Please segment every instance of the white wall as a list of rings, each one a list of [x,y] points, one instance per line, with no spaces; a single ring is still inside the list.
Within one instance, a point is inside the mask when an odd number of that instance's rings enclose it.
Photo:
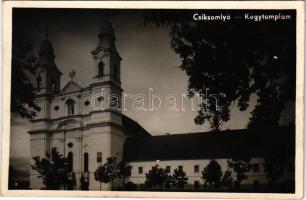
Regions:
[[[32,158],[37,156],[40,158],[46,157],[45,156],[45,152],[48,147],[47,146],[47,139],[46,134],[33,134],[29,136],[31,137],[30,138],[31,146],[30,144],[31,152],[30,165],[34,165],[35,163],[35,162]],[[42,179],[39,179],[38,176],[38,172],[30,168],[30,188],[35,189],[40,189],[44,186],[43,185]]]
[[[202,174],[203,168],[207,166],[210,161],[208,160],[172,160],[158,161],[160,162],[154,161],[133,162],[127,163],[132,166],[132,170],[131,177],[128,179],[136,184],[144,184],[146,179],[145,175],[151,168],[157,164],[162,168],[166,168],[167,165],[171,167],[170,173],[173,174],[174,170],[180,165],[182,165],[188,179],[188,184],[194,184],[194,181],[199,181],[201,185],[204,183],[202,178]],[[267,183],[267,180],[265,176],[263,164],[264,159],[260,158],[252,158],[251,163],[259,163],[259,172],[255,172],[252,170],[248,173],[246,173],[248,179],[243,181],[242,184],[253,184],[253,181],[259,181],[259,183]],[[229,168],[228,169],[227,159],[215,159],[221,166],[223,172],[229,169],[229,170],[233,171]],[[197,173],[194,172],[194,166],[199,164],[199,172]],[[138,168],[143,166],[143,174],[138,174]],[[232,171],[232,176],[235,180],[236,174]]]

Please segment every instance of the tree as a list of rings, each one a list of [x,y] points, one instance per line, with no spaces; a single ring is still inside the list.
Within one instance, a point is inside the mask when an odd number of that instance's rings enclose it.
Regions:
[[[104,183],[108,183],[116,177],[117,177],[118,171],[116,164],[117,166],[117,158],[115,157],[109,157],[108,159],[107,157],[107,162],[103,165],[98,167],[94,173],[95,177],[95,180],[100,182],[100,189],[101,191],[101,186],[102,182]]]
[[[179,189],[183,189],[185,184],[187,183],[188,177],[186,177],[186,173],[184,172],[182,168],[178,168],[180,169],[174,169],[173,177],[174,185],[177,185]]]
[[[278,142],[274,142],[276,141],[272,135],[269,137],[264,137],[270,142],[264,146],[262,144],[262,148],[265,156],[264,157],[264,164],[263,162],[264,169],[265,173],[266,171],[266,176],[269,180],[268,189],[271,190],[275,189],[274,186],[275,184],[284,173],[289,163],[293,164],[292,168],[294,168],[294,156],[292,156],[295,148],[295,137],[289,137],[291,138],[286,137],[281,140],[278,140]]]
[[[236,179],[234,183],[234,187],[236,190],[240,190],[241,181],[247,179],[247,175],[245,173],[249,172],[251,170],[252,166],[250,163],[250,159],[244,158],[233,158],[229,160],[228,161],[228,167],[232,169],[237,174]]]
[[[43,182],[45,186],[45,189],[52,190],[58,190],[62,185],[65,189],[68,183],[68,175],[70,172],[67,158],[65,158],[58,152],[56,148],[52,148],[51,153],[51,154],[47,152],[46,157],[41,159],[37,156],[38,157],[33,157],[35,164],[30,166],[32,167],[31,168],[39,173],[38,177],[43,179]]]
[[[270,189],[273,189],[274,183],[283,175],[285,168],[284,164],[284,160],[282,158],[278,157],[279,158],[265,158],[264,164],[264,170],[266,173],[266,175],[269,180],[269,185]]]
[[[165,188],[169,190],[171,187],[171,186],[175,184],[175,181],[173,176],[169,174],[168,173],[165,181],[165,185],[164,183],[165,187]]]
[[[118,163],[117,158],[117,157],[113,156],[115,157],[109,157],[105,160],[108,161],[103,165],[99,166],[94,173],[95,179],[95,180],[100,182],[100,191],[101,189],[102,183],[108,183],[115,179],[116,178],[124,178],[124,179],[129,176],[130,176],[131,172],[131,166],[126,166],[126,164],[122,161]]]
[[[226,170],[224,173],[222,178],[221,181],[222,186],[227,187],[228,187],[229,191],[233,190],[232,189],[233,182],[232,173],[230,170]]]
[[[163,185],[168,179],[168,173],[166,169],[162,168],[161,168],[157,165],[156,165],[147,173],[146,174],[146,178],[145,185],[150,188],[153,187],[154,190],[155,188],[155,186],[160,186],[161,191],[163,187]]]
[[[129,178],[127,177],[131,176],[131,174],[132,166],[127,166],[125,160],[124,162],[123,160],[119,162],[118,165],[119,171],[118,178],[121,178],[124,186],[125,186],[125,182],[126,178]]]
[[[127,166],[125,161],[121,160],[123,161],[120,161],[118,164],[119,172],[118,177],[123,179],[123,184],[125,181],[125,179],[131,175],[132,166]]]
[[[23,42],[18,36],[14,34],[13,40],[12,51],[12,60],[11,67],[12,71],[11,84],[11,113],[21,116],[21,117],[30,119],[37,114],[35,113],[41,109],[34,101],[35,97],[35,91],[33,86],[29,78],[35,74],[35,70],[34,65],[35,67],[36,58],[30,55],[31,49],[32,51],[32,46]]]
[[[167,27],[170,31],[170,41],[172,49],[180,56],[181,60],[180,69],[184,71],[188,77],[188,88],[189,98],[208,89],[215,94],[217,94],[217,99],[204,96],[207,101],[202,102],[195,120],[195,124],[203,124],[208,121],[212,129],[217,130],[226,122],[230,119],[230,110],[231,106],[236,107],[241,111],[245,111],[249,106],[251,93],[259,98],[251,114],[248,125],[250,128],[257,127],[277,126],[279,122],[281,112],[286,102],[295,100],[295,69],[295,56],[296,52],[295,43],[295,20],[283,21],[268,21],[261,23],[249,21],[232,19],[226,22],[193,20],[194,10],[165,11],[151,10],[145,13],[144,18],[146,24],[152,23],[160,27]],[[211,15],[220,15],[220,11],[206,10],[204,14]],[[241,15],[241,11],[228,11],[228,13]],[[260,10],[251,12],[260,14]]]
[[[202,177],[205,182],[204,184],[206,185],[208,183],[210,187],[211,189],[213,185],[216,189],[217,188],[219,187],[221,182],[222,172],[221,167],[218,162],[214,160],[210,160],[209,164],[206,166],[202,172]]]

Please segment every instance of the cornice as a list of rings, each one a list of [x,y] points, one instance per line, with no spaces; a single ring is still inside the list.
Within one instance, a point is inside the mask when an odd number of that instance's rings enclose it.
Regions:
[[[120,117],[122,117],[123,114],[111,109],[105,109],[107,110],[102,110],[90,111],[89,114],[82,114],[67,116],[55,118],[49,119],[50,118],[33,119],[32,118],[31,122],[43,122],[41,121],[50,122],[59,121],[64,120],[78,118],[82,118],[91,116],[93,114],[109,112],[117,115]]]
[[[119,91],[122,92],[123,90],[120,86],[116,85],[113,81],[102,81],[104,82],[99,82],[90,84],[90,88],[96,87],[99,86],[109,85],[115,88]]]
[[[67,129],[56,129],[50,130],[44,129],[40,129],[29,131],[27,132],[30,134],[38,134],[45,133],[49,134],[61,132],[77,131],[78,130],[82,131],[84,130],[88,130],[92,128],[103,127],[110,126],[115,127],[121,130],[123,130],[122,126],[116,123],[112,122],[98,122],[100,123],[95,123],[87,124],[87,125],[83,127],[79,127]]]

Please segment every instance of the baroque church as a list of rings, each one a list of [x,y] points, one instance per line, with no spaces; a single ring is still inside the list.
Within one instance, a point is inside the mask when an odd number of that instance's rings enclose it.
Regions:
[[[39,57],[36,67],[36,75],[33,81],[36,87],[36,103],[42,108],[31,122],[30,139],[31,157],[45,157],[45,153],[56,147],[61,154],[68,158],[71,171],[77,183],[72,188],[79,191],[81,176],[88,184],[89,190],[100,190],[100,183],[94,179],[94,171],[105,162],[108,157],[115,156],[132,166],[132,172],[128,180],[138,185],[143,185],[146,179],[145,175],[151,168],[157,164],[173,173],[174,169],[184,169],[188,178],[188,185],[194,189],[198,189],[203,183],[201,172],[211,159],[217,160],[222,167],[223,172],[228,169],[227,160],[242,154],[251,158],[253,169],[247,173],[248,177],[244,184],[259,185],[268,183],[263,166],[265,149],[269,149],[272,144],[286,151],[287,161],[283,180],[290,180],[295,177],[292,176],[294,163],[294,128],[289,126],[280,128],[276,130],[265,130],[268,134],[254,134],[249,130],[233,130],[223,131],[219,134],[203,133],[194,133],[153,136],[135,121],[120,112],[122,91],[120,77],[125,75],[121,73],[121,58],[115,46],[115,36],[113,28],[109,21],[102,21],[98,35],[98,45],[91,51],[93,62],[93,69],[92,82],[88,87],[82,88],[73,80],[75,72],[69,74],[71,80],[62,88],[60,79],[62,74],[55,62],[55,53],[51,43],[47,38],[40,44]],[[44,187],[42,181],[35,170],[30,170],[30,189],[40,189]],[[108,184],[102,184],[102,190],[116,190],[123,183],[119,181]],[[100,105],[110,96],[116,97],[115,105],[117,109],[113,109],[112,104],[106,104],[103,108],[93,105]],[[278,140],[274,140],[277,134]],[[34,161],[31,159],[32,166]]]

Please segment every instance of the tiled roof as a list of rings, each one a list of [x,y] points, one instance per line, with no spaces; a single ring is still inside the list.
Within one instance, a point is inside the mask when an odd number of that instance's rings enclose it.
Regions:
[[[141,126],[138,123],[127,116],[126,115],[122,115],[122,123],[124,131],[125,134],[131,136],[135,136],[139,137],[146,136],[151,136],[149,132],[148,132]]]
[[[285,157],[294,155],[295,147],[295,132],[294,127],[277,127],[279,128],[260,130],[250,130],[246,129],[238,130],[228,130],[217,132],[206,132],[153,136],[133,138],[128,138],[125,144],[124,157],[126,161],[138,161],[171,160],[194,159],[203,159],[243,157],[260,157],[266,154],[275,152],[280,154]]]

